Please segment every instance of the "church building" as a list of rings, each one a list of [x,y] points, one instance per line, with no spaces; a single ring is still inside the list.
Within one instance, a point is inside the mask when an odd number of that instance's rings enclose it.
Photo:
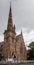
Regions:
[[[9,14],[8,21],[7,28],[4,32],[4,38],[3,49],[2,53],[3,53],[4,58],[10,58],[18,60],[26,60],[26,49],[24,39],[22,34],[22,30],[21,33],[18,35],[16,34],[15,25],[13,25],[12,14],[11,6],[10,4]],[[18,24],[18,23],[17,22],[17,24]]]

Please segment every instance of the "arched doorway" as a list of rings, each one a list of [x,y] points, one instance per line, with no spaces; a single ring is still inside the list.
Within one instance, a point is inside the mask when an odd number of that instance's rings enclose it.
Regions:
[[[12,52],[12,57],[15,61],[17,58],[16,53],[14,52]]]

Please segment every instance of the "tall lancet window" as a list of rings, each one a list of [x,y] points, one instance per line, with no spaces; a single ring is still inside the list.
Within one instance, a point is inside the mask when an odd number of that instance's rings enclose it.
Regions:
[[[23,53],[23,47],[21,42],[20,49],[20,53]]]

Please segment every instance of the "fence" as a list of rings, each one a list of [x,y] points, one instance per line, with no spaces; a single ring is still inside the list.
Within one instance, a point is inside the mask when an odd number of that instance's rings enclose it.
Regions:
[[[8,62],[4,61],[0,61],[0,65],[34,65],[34,59],[33,61],[29,60],[31,61],[28,60],[24,61],[26,60],[22,61],[16,61],[10,62],[12,61]]]

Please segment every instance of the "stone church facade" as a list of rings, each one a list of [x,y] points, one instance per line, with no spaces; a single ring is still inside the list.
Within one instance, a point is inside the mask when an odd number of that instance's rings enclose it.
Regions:
[[[19,60],[26,60],[26,49],[23,37],[22,32],[21,30],[21,32],[17,37],[16,34],[15,25],[13,25],[12,15],[11,4],[10,6],[9,14],[8,21],[7,30],[4,31],[4,38],[3,51],[2,51],[4,58],[11,58]]]

